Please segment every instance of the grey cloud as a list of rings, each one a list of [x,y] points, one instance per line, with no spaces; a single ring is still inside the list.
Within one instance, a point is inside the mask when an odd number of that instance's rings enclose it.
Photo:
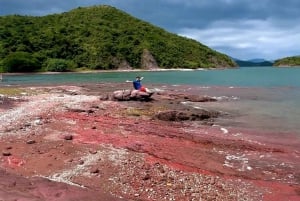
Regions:
[[[269,59],[275,59],[288,56],[299,55],[300,51],[298,47],[300,46],[300,41],[297,39],[300,38],[300,25],[295,25],[287,29],[283,29],[274,25],[271,20],[262,21],[264,20],[243,20],[239,21],[237,20],[233,22],[223,21],[216,22],[206,29],[182,29],[180,34],[197,40],[217,50],[237,58],[247,59],[255,57],[263,57]]]
[[[67,11],[80,6],[86,6],[102,4],[109,4],[121,9],[137,17],[169,30],[175,30],[183,26],[191,28],[203,28],[215,21],[224,20],[234,20],[238,19],[242,20],[255,19],[267,19],[271,18],[276,19],[299,19],[299,15],[300,1],[294,0],[285,0],[284,2],[280,0],[262,0],[258,1],[248,0],[200,0],[202,1],[196,0],[154,0],[156,1],[148,0],[143,1],[137,0],[77,0],[69,1],[53,0],[49,1],[45,0],[1,0],[0,15],[12,14],[41,15],[45,15],[51,13]]]

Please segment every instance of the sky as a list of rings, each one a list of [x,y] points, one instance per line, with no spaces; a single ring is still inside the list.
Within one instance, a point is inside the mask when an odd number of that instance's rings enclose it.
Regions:
[[[42,16],[55,13],[66,12],[75,8],[96,5],[110,5],[122,10],[133,16],[165,29],[167,31],[194,39],[211,48],[234,58],[245,60],[261,58],[269,60],[274,60],[285,57],[300,55],[300,0],[234,0],[0,0],[0,16],[12,14]]]

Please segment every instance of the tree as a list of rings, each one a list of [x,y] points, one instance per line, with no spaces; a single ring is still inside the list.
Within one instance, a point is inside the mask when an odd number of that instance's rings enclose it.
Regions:
[[[10,54],[2,61],[2,67],[4,72],[31,72],[35,71],[40,68],[40,64],[38,61],[34,56],[29,53],[25,52],[14,52]]]
[[[65,72],[70,70],[75,67],[73,66],[76,65],[72,62],[64,59],[49,59],[44,63],[45,69],[46,71],[57,72]]]
[[[215,67],[220,66],[225,67],[236,66],[232,59],[219,53],[200,43],[194,40],[179,36],[131,16],[124,12],[113,7],[107,6],[92,6],[94,7],[80,8],[76,9],[60,14],[54,14],[41,17],[25,16],[0,16],[0,60],[6,58],[10,52],[26,52],[30,53],[44,65],[42,70],[46,70],[46,66],[45,61],[52,58],[61,59],[68,61],[72,60],[77,66],[93,69],[117,69],[119,62],[126,62],[133,68],[141,68],[141,57],[144,49],[148,50],[159,67],[164,68],[173,68],[182,67],[187,68],[210,67]],[[60,62],[56,61],[57,66],[49,68],[52,71],[66,71],[65,65]],[[24,72],[24,67],[20,69]]]

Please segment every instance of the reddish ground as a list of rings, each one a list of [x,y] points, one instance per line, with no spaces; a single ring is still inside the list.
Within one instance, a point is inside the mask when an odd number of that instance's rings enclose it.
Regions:
[[[257,131],[235,128],[223,128],[213,124],[213,119],[202,121],[163,121],[155,118],[159,112],[171,110],[184,111],[191,111],[195,110],[181,103],[193,95],[170,89],[168,93],[164,92],[155,93],[151,102],[128,101],[121,102],[100,100],[99,96],[125,86],[117,84],[108,90],[102,83],[98,85],[42,87],[27,87],[22,89],[21,95],[3,96],[0,106],[0,164],[1,168],[0,175],[0,200],[146,200],[263,200],[267,201],[280,200],[300,201],[300,151],[298,138],[292,136],[279,143],[274,139],[265,139],[260,136],[267,136]]]

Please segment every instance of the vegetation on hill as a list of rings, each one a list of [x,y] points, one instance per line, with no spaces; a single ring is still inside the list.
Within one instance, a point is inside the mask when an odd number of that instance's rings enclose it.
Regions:
[[[263,61],[257,62],[249,61],[239,60],[235,60],[235,62],[236,62],[238,66],[243,67],[259,67],[268,66],[272,66],[273,64],[272,62],[268,61]]]
[[[60,14],[56,14],[39,17],[13,15],[0,17],[0,70],[11,72],[19,71],[23,72],[30,71],[66,71],[82,67],[93,69],[117,69],[123,66],[130,68],[147,68],[142,60],[143,56],[145,52],[153,58],[157,67],[164,68],[185,68],[232,67],[236,65],[232,59],[225,55],[213,50],[197,41],[176,35],[131,16],[124,12],[110,6],[104,6],[82,7]],[[56,63],[60,67],[55,67]],[[32,64],[28,61],[31,60]]]
[[[300,66],[300,56],[294,56],[292,57],[288,57],[276,60],[274,63],[274,66]]]

